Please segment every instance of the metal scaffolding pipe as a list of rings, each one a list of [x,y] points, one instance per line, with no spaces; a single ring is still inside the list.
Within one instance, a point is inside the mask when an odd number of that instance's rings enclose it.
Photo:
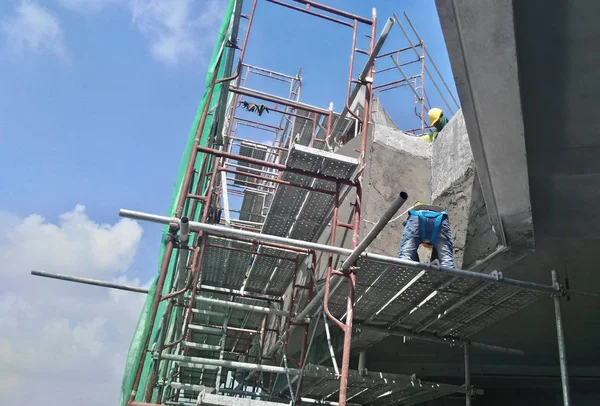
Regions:
[[[185,341],[181,344],[185,347],[190,348],[195,350],[214,351],[219,351],[221,350],[221,346],[217,345],[212,345],[201,343],[191,342]]]
[[[289,369],[282,367],[260,364],[226,360],[221,360],[197,357],[163,353],[162,358],[165,359],[178,362],[184,362],[192,365],[196,365],[232,368],[233,369],[250,370],[254,370],[258,372],[263,372],[284,374],[297,375],[300,373],[300,369]]]
[[[361,258],[420,271],[442,273],[471,279],[520,287],[526,289],[549,293],[556,293],[560,291],[553,286],[507,278],[498,274],[494,275],[444,267],[440,267],[383,255],[367,253],[360,254]],[[350,256],[354,250],[322,244],[259,233],[196,222],[190,222],[190,230],[195,231],[203,231],[213,234],[222,236],[243,237],[255,240],[260,242],[265,241],[269,242],[282,243],[293,246],[345,256]],[[119,216],[163,224],[168,224],[179,221],[175,218],[122,209]]]
[[[340,272],[347,272],[371,243],[379,234],[398,210],[405,202],[408,197],[407,192],[401,192],[363,240],[359,244],[351,253],[342,264],[340,268]],[[311,312],[321,303],[325,294],[325,289],[321,289],[306,306],[302,312],[295,318],[299,321],[311,316]],[[333,274],[331,284],[332,286],[330,295],[340,286],[344,279],[343,277]]]
[[[384,44],[387,37],[393,26],[393,18],[388,18],[380,35],[375,45],[373,50],[369,56],[362,71],[358,77],[359,82],[363,82],[366,80],[369,73],[380,51]]]
[[[312,404],[319,405],[335,406],[339,406],[339,402],[323,400],[313,399],[314,398],[301,397],[300,399],[302,403]],[[344,404],[347,406],[359,406],[359,404],[347,402]]]
[[[179,239],[182,244],[187,244],[187,243],[189,239],[189,218],[187,217],[182,217],[180,221],[180,230]]]
[[[270,314],[284,316],[289,316],[289,312],[283,310],[279,310],[267,307],[227,301],[223,300],[205,297],[200,295],[195,297],[197,301],[220,306],[236,309],[249,311],[253,312]]]
[[[471,380],[470,357],[470,343],[466,341],[463,345],[464,353],[465,378],[465,402],[466,406],[471,406]]]
[[[342,263],[340,271],[345,272],[358,260],[360,256],[372,242],[376,238],[391,219],[405,202],[408,197],[406,192],[402,191],[396,198],[369,232],[366,236],[353,251],[351,255]]]
[[[410,38],[405,30],[398,17],[394,12],[393,16],[396,22],[401,29],[411,46],[417,57],[420,59],[421,57],[416,49],[420,44],[415,45]],[[453,110],[448,103],[442,93],[442,92],[433,76],[425,64],[425,71],[429,76],[431,80],[445,104],[448,108],[451,114],[455,114]],[[440,76],[442,81],[446,87],[446,89],[452,98],[458,108],[459,106],[454,97],[443,77],[437,68],[434,61],[426,48],[425,47],[425,52],[432,65],[433,65]],[[414,26],[413,29],[417,35],[417,37],[422,44],[422,41],[416,32]]]
[[[209,316],[220,317],[224,317],[225,315],[226,314],[207,310],[193,308],[192,311],[192,312],[196,314],[200,314]]]
[[[458,347],[463,345],[464,341],[451,337],[441,337],[427,333],[416,334],[409,330],[395,328],[391,329],[383,327],[378,327],[366,325],[363,325],[356,328],[356,330],[361,331],[379,333],[385,333],[390,335],[406,337],[407,338]],[[471,342],[470,345],[475,348],[488,351],[501,353],[509,355],[525,355],[522,350],[475,342]]]
[[[390,56],[391,59],[395,65],[398,70],[399,70],[403,77],[405,82],[409,85],[411,89],[417,98],[422,101],[422,97],[418,93],[414,86],[405,73],[398,62],[394,57],[395,56]]]
[[[559,359],[561,378],[561,382],[564,406],[570,406],[570,391],[569,380],[567,365],[567,359],[562,317],[561,298],[559,294],[555,294],[553,297],[555,312],[555,318],[556,324],[559,355]],[[560,291],[560,286],[558,280],[558,275],[556,271],[552,269],[551,273],[553,285]]]
[[[358,366],[358,370],[360,374],[363,374],[365,372],[366,368],[366,362],[367,354],[366,350],[363,350],[359,352]]]
[[[425,50],[426,54],[430,61],[432,65],[435,69],[451,97],[458,108],[460,105],[454,96],[454,95],[450,89],[443,76],[439,70],[433,59],[426,48]],[[404,15],[412,29],[417,38],[419,42],[423,42],[407,13],[404,11]],[[430,77],[434,78],[433,77],[430,73]]]
[[[222,293],[234,295],[257,300],[270,301],[281,301],[281,296],[276,296],[258,293],[252,292],[245,292],[243,293],[239,290],[232,289],[201,284],[200,290],[217,293]]]
[[[342,126],[344,125],[344,120],[349,111],[350,108],[358,95],[364,81],[373,65],[376,58],[377,58],[378,54],[385,42],[393,25],[393,19],[389,18],[384,27],[371,54],[368,59],[359,76],[359,83],[354,86],[345,106],[331,131],[332,135],[340,131]]]
[[[190,324],[189,323],[188,328],[193,331],[202,332],[207,334],[218,335],[222,335],[223,333],[223,329],[219,328],[205,326],[201,325]]]
[[[270,94],[256,90],[240,86],[230,86],[230,91],[234,93],[267,101],[269,101],[289,107],[304,110],[318,114],[327,115],[330,111],[318,107],[295,101],[282,97]]]
[[[35,276],[39,276],[48,278],[61,280],[103,287],[121,290],[147,294],[150,289],[128,285],[120,284],[98,280],[94,279],[70,276],[62,274],[49,273],[47,272],[32,270],[31,274]]]

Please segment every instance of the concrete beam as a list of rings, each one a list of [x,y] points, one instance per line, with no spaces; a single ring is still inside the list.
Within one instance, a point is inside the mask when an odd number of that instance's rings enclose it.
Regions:
[[[470,0],[435,0],[465,118],[476,167],[490,219],[501,245],[509,247],[509,259],[497,262],[496,268],[501,268],[525,255],[534,248],[528,173],[522,112],[511,1],[482,0],[475,8]]]

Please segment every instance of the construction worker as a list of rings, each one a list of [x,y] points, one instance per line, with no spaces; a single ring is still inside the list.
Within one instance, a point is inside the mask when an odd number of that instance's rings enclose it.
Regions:
[[[431,125],[435,127],[435,131],[429,133],[418,137],[418,138],[423,140],[429,143],[433,143],[441,130],[445,127],[448,122],[448,118],[444,116],[444,114],[442,110],[438,108],[431,108],[428,112],[428,118]]]
[[[403,232],[400,250],[399,258],[412,261],[419,262],[417,251],[419,244],[432,249],[437,255],[437,259],[442,267],[454,268],[452,232],[451,231],[447,213],[440,206],[426,205],[417,202],[408,212],[409,216],[404,223],[405,228]]]

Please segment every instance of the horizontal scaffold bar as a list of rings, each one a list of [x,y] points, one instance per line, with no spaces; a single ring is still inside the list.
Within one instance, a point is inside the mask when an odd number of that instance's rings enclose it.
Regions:
[[[442,273],[477,280],[514,286],[529,290],[551,293],[559,293],[560,289],[553,286],[501,277],[500,275],[493,275],[457,269],[436,266],[382,255],[363,252],[360,256],[362,258],[415,270],[436,273]],[[260,241],[283,243],[293,246],[340,255],[347,257],[352,254],[354,250],[339,247],[259,233],[196,222],[190,222],[190,231],[204,231],[208,233],[222,236],[245,237]],[[164,224],[176,224],[180,220],[176,218],[128,210],[120,209],[120,216],[140,220]]]
[[[277,315],[288,316],[289,312],[283,310],[279,310],[268,307],[252,305],[210,298],[198,295],[200,296],[196,296],[196,301],[214,305],[226,307],[240,310],[244,310],[253,312],[270,314]]]
[[[243,87],[231,86],[230,91],[238,94],[256,98],[266,101],[270,101],[285,106],[304,110],[318,114],[327,115],[331,112],[329,110],[325,109],[299,102],[296,102],[290,99],[285,98],[273,95],[255,90]]]

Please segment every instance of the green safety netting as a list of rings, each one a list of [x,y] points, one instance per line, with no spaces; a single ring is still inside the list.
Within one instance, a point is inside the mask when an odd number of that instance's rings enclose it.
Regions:
[[[236,51],[225,46],[234,27],[234,11],[237,0],[229,0],[220,29],[218,34],[206,77],[206,89],[197,110],[194,122],[188,138],[180,165],[169,211],[169,215],[174,215],[179,197],[182,192],[183,182],[196,136],[200,135],[200,145],[204,146],[208,144],[209,135],[213,126],[213,120],[214,114],[209,114],[200,134],[197,132],[201,117],[207,103],[209,103],[209,112],[214,111],[224,89],[222,84],[217,84],[209,100],[213,77],[216,71],[217,79],[224,77],[228,66],[220,62],[226,59],[229,53]],[[129,350],[125,368],[119,404],[121,406],[125,406],[132,392],[134,379],[140,362],[144,363],[141,379],[135,399],[137,401],[141,401],[144,395],[144,390],[152,365],[152,355],[145,351],[144,344],[148,331],[151,319],[158,275],[151,285],[140,316],[137,325]],[[166,311],[167,304],[164,300],[159,306],[151,336],[150,345],[155,342],[159,332],[161,319]],[[169,265],[162,294],[167,294],[172,289],[172,281],[176,265],[176,255],[172,255]],[[168,227],[166,226],[163,233],[163,241],[159,255],[159,269],[163,260]],[[195,163],[195,170],[200,171],[205,154],[198,154]],[[183,215],[189,215],[189,206],[185,206]],[[198,181],[197,177],[193,179],[193,184]],[[171,317],[172,323],[177,317]],[[158,380],[163,379],[159,375]]]

